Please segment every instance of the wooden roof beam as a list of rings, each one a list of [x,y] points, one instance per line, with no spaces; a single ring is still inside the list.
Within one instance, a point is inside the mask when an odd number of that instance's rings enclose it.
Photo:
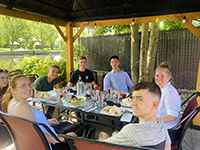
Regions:
[[[12,10],[0,7],[0,15],[3,15],[17,18],[24,19],[32,21],[40,22],[42,20],[43,23],[52,24],[53,26],[53,19],[50,19],[48,18],[35,15],[22,12]],[[61,26],[65,27],[67,23],[68,22],[56,21],[59,26]]]
[[[131,24],[133,19],[135,24],[144,23],[154,22],[169,21],[178,21],[178,20],[177,16],[181,15],[186,16],[187,19],[191,20],[195,19],[199,19],[200,17],[200,12],[195,12],[191,13],[186,13],[176,14],[164,15],[156,16],[142,17],[138,17],[125,19],[121,19],[105,20],[95,21],[81,22],[73,23],[73,27],[94,27],[96,23],[96,26],[101,26],[118,25],[127,24]]]
[[[199,39],[200,39],[200,30],[193,25],[186,17],[186,16],[181,15],[177,15],[178,20],[185,26]]]

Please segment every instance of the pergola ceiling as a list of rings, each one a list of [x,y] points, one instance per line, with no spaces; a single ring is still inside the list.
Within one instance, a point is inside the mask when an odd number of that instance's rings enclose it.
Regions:
[[[6,9],[33,15],[37,16],[56,20],[56,21],[67,22],[71,21],[71,22],[94,21],[100,20],[117,19],[131,18],[138,17],[155,16],[180,13],[196,12],[200,12],[200,0],[0,0],[0,8],[6,8]]]
[[[174,21],[178,20],[186,23],[183,23],[192,33],[200,39],[200,31],[188,20],[200,19],[200,0],[0,0],[0,14],[13,17],[35,21],[39,22],[41,21],[45,23],[52,24],[56,27],[61,36],[66,43],[66,65],[67,74],[66,76],[68,82],[69,78],[69,74],[73,69],[73,43],[81,33],[85,27],[92,26],[116,25],[119,24],[130,24],[134,20],[135,23],[146,23],[151,22],[170,21]],[[73,27],[81,27],[73,38]],[[65,26],[65,34],[60,30],[59,26]],[[197,77],[200,79],[200,70]],[[199,89],[200,85],[197,89]]]

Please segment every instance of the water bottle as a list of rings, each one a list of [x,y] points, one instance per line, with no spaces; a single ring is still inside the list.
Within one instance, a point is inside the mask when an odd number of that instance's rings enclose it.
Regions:
[[[79,95],[83,93],[84,91],[84,84],[82,80],[81,81],[81,76],[79,74],[79,79],[77,83],[77,95]]]

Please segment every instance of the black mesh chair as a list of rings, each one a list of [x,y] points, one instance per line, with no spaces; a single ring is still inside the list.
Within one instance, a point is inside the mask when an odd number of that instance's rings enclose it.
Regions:
[[[97,84],[97,72],[96,71],[92,71],[94,78],[95,83]]]
[[[178,129],[182,132],[181,133],[179,139],[174,143],[170,147],[174,150],[179,150],[181,149],[181,145],[186,131],[188,128],[192,123],[192,121],[197,114],[198,114],[200,110],[200,106],[199,108],[198,105],[196,98],[200,95],[196,94],[198,95],[194,97],[190,102],[186,108],[181,118],[181,121],[173,128],[168,130],[170,130],[170,131]]]

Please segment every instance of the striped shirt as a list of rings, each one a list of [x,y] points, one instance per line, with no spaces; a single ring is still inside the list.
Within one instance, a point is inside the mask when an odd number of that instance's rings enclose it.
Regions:
[[[158,123],[154,123],[150,121],[145,121],[138,124],[139,123],[131,123],[123,127],[119,133],[107,139],[107,142],[128,146],[130,146],[135,147],[133,146],[142,147],[140,146],[154,148],[161,150],[162,150],[166,147],[170,146],[171,145],[171,141],[164,123],[161,119],[158,119]]]

